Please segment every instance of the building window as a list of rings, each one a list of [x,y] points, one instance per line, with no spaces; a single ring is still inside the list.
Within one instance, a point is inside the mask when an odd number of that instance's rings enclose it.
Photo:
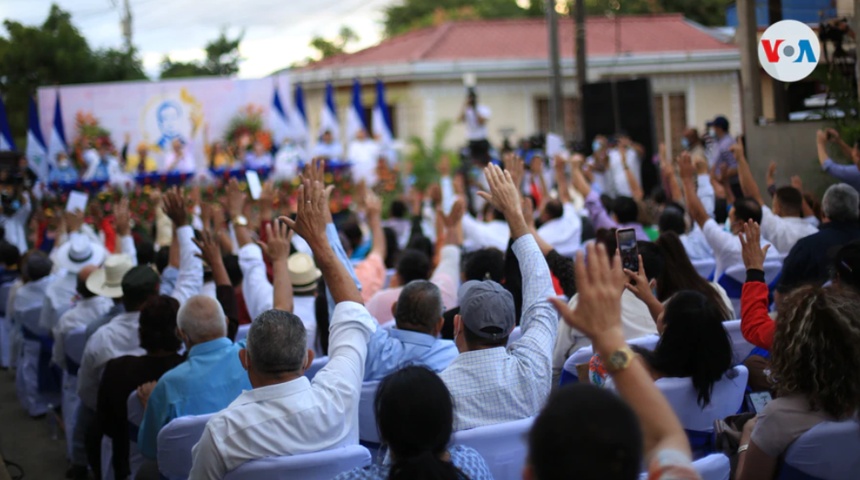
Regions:
[[[396,119],[397,117],[397,109],[396,105],[386,104],[389,111],[392,124],[391,126],[392,132],[392,138],[398,138],[398,131]],[[369,128],[372,128],[372,112],[375,105],[370,107],[366,106],[362,106],[363,113],[362,116],[365,123]]]

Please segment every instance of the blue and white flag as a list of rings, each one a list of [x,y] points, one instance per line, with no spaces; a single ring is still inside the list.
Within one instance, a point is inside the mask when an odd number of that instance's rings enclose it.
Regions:
[[[364,116],[363,107],[361,103],[361,86],[357,78],[353,81],[352,94],[352,102],[347,110],[346,127],[346,140],[351,141],[355,138],[359,131],[363,130],[368,133],[368,128],[364,121]]]
[[[390,146],[393,140],[392,126],[392,122],[389,109],[385,101],[385,88],[382,80],[377,80],[376,85],[376,102],[372,111],[372,118],[371,118],[373,134],[383,148]]]
[[[307,146],[309,143],[309,131],[305,106],[304,93],[301,85],[297,84],[295,88],[293,105],[295,114],[290,116],[291,129],[294,140],[299,144]]]
[[[273,99],[269,117],[269,126],[272,132],[274,144],[278,148],[290,134],[290,124],[284,108],[276,85],[274,89]]]
[[[335,143],[339,142],[339,124],[337,115],[337,111],[334,99],[334,93],[332,84],[329,81],[326,85],[325,96],[324,102],[321,109],[320,124],[318,138],[321,138],[326,131],[330,132]]]
[[[10,127],[8,121],[5,105],[1,97],[0,99],[0,151],[12,151],[16,150]]]
[[[57,164],[57,155],[62,152],[69,154],[68,151],[61,110],[61,102],[59,92],[57,92],[54,113],[54,117],[48,149],[47,156],[47,163],[51,168],[55,168]]]
[[[26,154],[29,168],[42,180],[46,180],[48,175],[47,152],[44,139],[41,131],[36,103],[32,97],[29,100],[29,112]]]

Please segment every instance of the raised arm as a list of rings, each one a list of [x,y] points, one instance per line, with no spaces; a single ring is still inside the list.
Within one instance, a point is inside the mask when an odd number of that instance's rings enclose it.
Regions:
[[[176,187],[164,196],[164,210],[176,227],[176,235],[178,239],[180,260],[179,265],[179,271],[174,289],[170,295],[182,304],[185,300],[199,293],[203,284],[203,268],[202,261],[197,255],[201,252],[193,242],[194,232],[190,225],[185,201]]]
[[[227,196],[228,210],[239,248],[238,257],[239,265],[243,275],[242,286],[244,298],[249,315],[253,319],[262,313],[272,308],[274,295],[272,285],[267,278],[266,267],[261,247],[253,242],[246,218],[242,215],[247,197],[245,193],[240,190],[238,183],[234,177],[227,185]]]
[[[775,175],[777,167],[777,163],[775,161],[771,161],[768,167],[766,174],[766,188],[770,196],[773,197],[775,194],[776,188],[776,184]]]
[[[688,152],[684,152],[680,157],[679,162],[680,173],[684,187],[685,199],[688,212],[693,220],[702,228],[710,217],[709,216],[697,194],[696,179],[695,173],[690,156]]]
[[[626,160],[626,156],[624,154],[624,150],[622,150],[622,162],[624,173],[629,185],[631,192],[632,198],[636,200],[641,200],[645,197],[642,189],[633,172],[629,167]]]
[[[128,198],[124,197],[114,205],[114,223],[117,236],[117,246],[116,250],[129,256],[135,266],[137,263],[137,252],[133,237],[132,238],[131,233],[129,203]]]
[[[235,339],[235,332],[238,328],[238,315],[235,292],[223,261],[222,253],[217,236],[212,230],[206,229],[201,232],[200,239],[194,239],[194,242],[201,252],[198,256],[210,266],[214,282],[216,286],[216,297],[228,319],[229,326],[228,333],[228,338]]]
[[[290,242],[292,235],[285,223],[278,221],[276,227],[271,223],[267,224],[266,229],[267,242],[259,244],[265,254],[271,260],[273,277],[273,308],[286,311],[292,312],[294,307],[293,290],[288,265],[288,259],[290,255]]]
[[[618,292],[618,285],[624,282],[624,274],[621,269],[620,258],[617,254],[611,264],[604,245],[587,245],[588,264],[582,252],[578,252],[575,264],[579,300],[574,311],[565,302],[555,298],[550,299],[567,324],[586,335],[592,340],[595,352],[605,359],[611,358],[617,353],[623,352],[634,357],[631,361],[610,372],[617,390],[636,414],[642,427],[647,457],[663,450],[675,450],[684,454],[688,460],[691,456],[689,442],[680,422],[667,401],[656,385],[640,359],[627,346],[621,323],[621,308]]]
[[[824,167],[826,162],[830,159],[829,155],[827,151],[827,135],[826,131],[822,130],[818,130],[816,133],[816,139],[818,158],[822,168]]]
[[[556,180],[559,199],[563,204],[570,203],[571,201],[569,189],[569,184],[565,170],[565,163],[563,158],[557,155],[554,159],[555,179]]]
[[[382,200],[370,190],[368,190],[365,199],[365,205],[368,224],[370,228],[372,237],[372,246],[370,254],[375,254],[384,260],[387,254],[387,247],[385,235],[383,230],[381,213],[382,209]]]
[[[837,130],[833,128],[829,128],[826,130],[826,134],[830,141],[837,143],[842,153],[845,158],[853,161],[852,149],[841,137],[841,136]]]
[[[751,169],[745,156],[743,146],[739,141],[730,147],[737,161],[739,180],[742,191],[744,196],[752,198],[761,205],[765,205],[763,198],[753,176]]]

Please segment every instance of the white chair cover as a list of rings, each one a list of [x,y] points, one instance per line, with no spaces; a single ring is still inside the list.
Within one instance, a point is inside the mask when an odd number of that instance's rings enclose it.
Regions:
[[[129,425],[129,456],[130,478],[135,478],[138,470],[145,460],[139,450],[137,442],[139,427],[142,421],[144,414],[144,408],[136,391],[132,391],[127,399],[127,418]]]
[[[734,363],[739,364],[743,362],[749,354],[755,347],[744,338],[741,329],[741,320],[733,320],[722,323],[728,333],[732,344]]]
[[[359,445],[351,445],[330,450],[300,455],[265,458],[248,462],[225,475],[224,480],[290,480],[294,479],[311,480],[329,480],[342,472],[369,465],[371,461],[371,454],[366,448]]]
[[[6,312],[6,306],[12,283],[8,282],[0,286],[0,368],[9,368],[12,364],[12,350],[11,346],[12,336],[12,329],[11,312]]]
[[[16,389],[20,403],[30,416],[38,416],[47,413],[49,404],[58,406],[60,402],[60,395],[52,394],[43,394],[39,392],[39,363],[42,346],[40,341],[24,337],[19,353],[16,372]],[[41,314],[42,308],[38,307],[26,311],[15,316],[15,321],[34,335],[47,335],[46,331],[39,327],[39,318]]]
[[[710,279],[714,273],[716,265],[715,259],[702,259],[700,260],[692,260],[692,263],[695,269],[700,276],[706,279]]]
[[[184,480],[188,478],[192,465],[192,448],[201,438],[207,422],[213,414],[195,416],[185,416],[174,419],[161,429],[157,437],[157,461],[160,474],[168,480]]]
[[[747,368],[742,365],[738,365],[728,372],[721,380],[714,384],[710,403],[702,409],[697,402],[697,395],[690,378],[661,378],[655,382],[658,387],[672,407],[685,429],[699,432],[707,432],[712,431],[714,421],[737,413],[743,402],[749,374]]]
[[[505,346],[509,346],[514,342],[518,340],[522,337],[522,333],[521,328],[520,326],[516,326],[511,333],[508,338],[507,345]]]
[[[310,380],[312,380],[316,373],[324,367],[328,363],[329,357],[323,356],[324,357],[315,358],[312,362],[310,367],[306,370],[304,375]]]
[[[787,449],[784,459],[785,465],[783,469],[790,468],[796,470],[813,478],[823,480],[838,480],[856,478],[860,472],[860,426],[857,418],[840,422],[824,422],[815,426],[800,437]]]
[[[577,378],[576,366],[582,364],[587,363],[594,354],[592,345],[590,345],[582,348],[573,353],[564,363],[563,369],[567,374]],[[629,346],[637,346],[649,350],[653,350],[660,338],[658,334],[652,334],[626,341]]]
[[[251,324],[244,324],[239,326],[236,334],[235,341],[237,343],[245,339],[246,339],[248,332],[250,328]]]
[[[77,370],[81,361],[86,341],[86,327],[82,326],[68,332],[62,340],[64,345],[64,351],[66,355],[66,368],[63,372],[62,395],[62,407],[68,455],[71,459],[72,439],[77,417],[77,411],[80,404],[80,400],[77,394]],[[75,364],[69,364],[70,359]]]
[[[452,438],[452,444],[458,444],[468,446],[479,452],[486,461],[495,480],[520,480],[527,453],[527,434],[535,418],[528,418],[520,420],[455,432]]]
[[[693,462],[693,466],[703,480],[730,480],[731,468],[729,459],[723,454],[719,453],[709,455]],[[640,480],[647,480],[648,476],[647,472],[643,472],[640,476]]]
[[[373,444],[377,444],[381,443],[375,419],[374,403],[376,392],[379,384],[378,380],[377,381],[365,382],[362,385],[359,406],[359,437],[360,441]]]

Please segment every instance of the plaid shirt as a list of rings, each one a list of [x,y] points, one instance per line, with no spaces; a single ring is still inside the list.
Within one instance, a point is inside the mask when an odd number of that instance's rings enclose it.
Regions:
[[[512,248],[519,262],[523,280],[522,284],[523,306],[521,326],[523,333],[522,337],[507,348],[499,347],[461,353],[440,376],[450,390],[454,403],[454,427],[457,431],[537,416],[551,390],[551,356],[557,330],[558,314],[547,299],[555,295],[548,266],[532,235],[525,235],[514,242]]]

